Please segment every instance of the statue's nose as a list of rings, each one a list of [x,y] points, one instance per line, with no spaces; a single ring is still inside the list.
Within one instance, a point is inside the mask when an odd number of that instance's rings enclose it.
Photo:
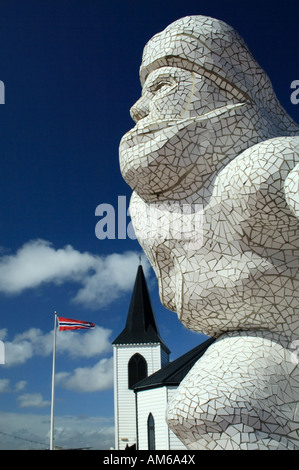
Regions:
[[[145,118],[149,113],[149,99],[144,96],[143,96],[131,107],[130,112],[130,114],[132,118],[136,123],[141,119]]]

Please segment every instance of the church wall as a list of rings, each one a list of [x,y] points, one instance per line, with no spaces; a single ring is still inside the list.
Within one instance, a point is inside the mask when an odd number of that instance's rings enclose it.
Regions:
[[[114,346],[114,378],[115,382],[114,389],[115,417],[115,448],[120,450],[125,449],[126,445],[132,446],[136,441],[136,414],[135,393],[128,388],[128,363],[131,357],[137,352],[143,356],[147,362],[148,370],[148,376],[161,368],[162,364],[161,351],[161,346],[158,344],[133,344],[131,345],[120,345]],[[165,361],[165,356],[163,360]]]
[[[186,450],[186,448],[169,428],[166,422],[166,414],[167,404],[169,399],[177,387],[170,388],[166,387],[161,387],[137,392],[137,403],[138,409],[137,413],[138,417],[138,450],[148,450],[148,441],[147,422],[150,412],[153,416],[155,421],[155,436],[156,450]]]
[[[138,450],[148,450],[148,442],[147,423],[149,414],[152,413],[155,423],[155,436],[156,450],[169,450],[169,433],[165,418],[165,414],[167,405],[167,392],[165,387],[137,392],[138,418]]]

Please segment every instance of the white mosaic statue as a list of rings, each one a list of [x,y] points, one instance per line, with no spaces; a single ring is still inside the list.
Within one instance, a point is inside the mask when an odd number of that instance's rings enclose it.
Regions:
[[[201,16],[180,19],[151,39],[145,48],[140,71],[142,96],[130,110],[136,126],[123,137],[120,144],[120,161],[123,177],[133,190],[130,211],[136,234],[157,275],[161,300],[164,306],[177,313],[180,320],[186,327],[217,338],[183,381],[169,406],[167,418],[170,427],[189,449],[299,449],[299,371],[297,349],[299,345],[298,282],[299,230],[299,127],[287,114],[277,100],[268,77],[253,58],[240,36],[229,26],[218,20]]]

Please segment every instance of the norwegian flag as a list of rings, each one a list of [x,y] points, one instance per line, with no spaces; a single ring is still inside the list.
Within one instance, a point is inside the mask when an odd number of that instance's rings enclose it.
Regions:
[[[92,329],[96,326],[92,322],[80,321],[74,319],[70,319],[61,317],[57,317],[58,319],[59,331],[69,330],[88,329]]]

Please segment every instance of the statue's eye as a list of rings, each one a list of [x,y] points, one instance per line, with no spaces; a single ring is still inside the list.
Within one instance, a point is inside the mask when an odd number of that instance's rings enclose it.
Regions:
[[[162,88],[167,87],[171,87],[172,85],[172,83],[164,81],[160,81],[161,82],[154,83],[150,88],[150,90],[152,93],[156,93],[162,89]]]

